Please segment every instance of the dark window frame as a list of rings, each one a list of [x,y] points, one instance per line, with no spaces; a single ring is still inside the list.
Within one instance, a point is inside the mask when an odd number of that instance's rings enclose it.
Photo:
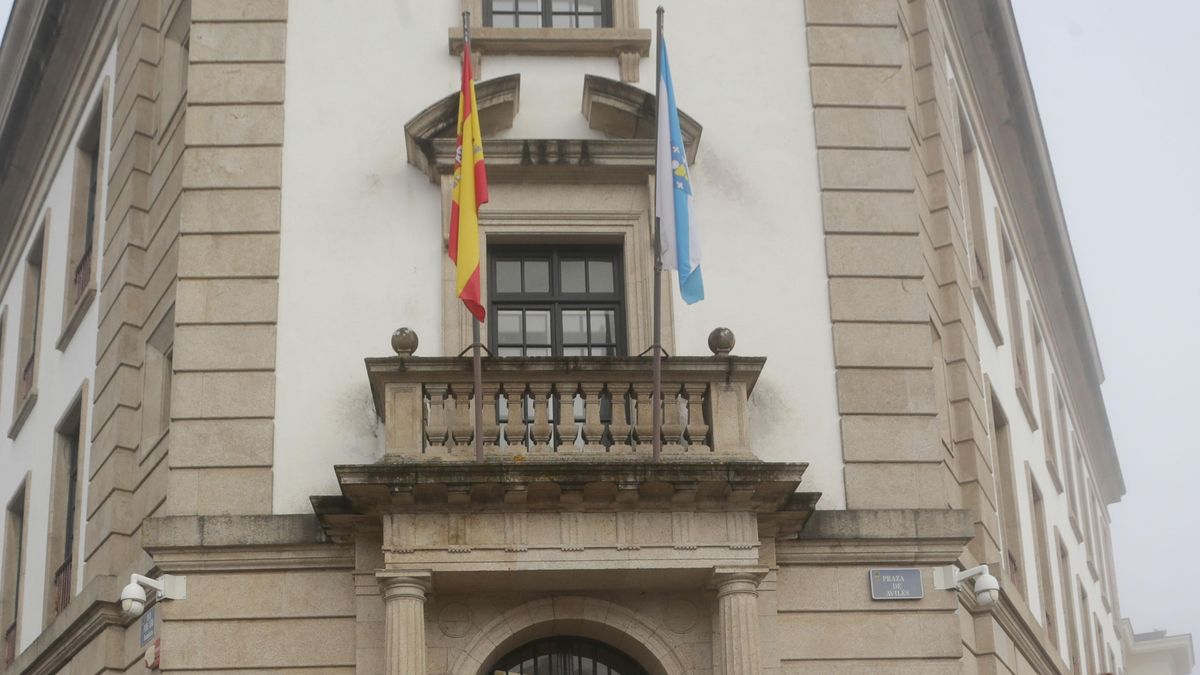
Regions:
[[[550,313],[551,340],[549,346],[553,356],[562,356],[565,347],[581,346],[577,344],[565,345],[562,327],[563,312],[574,310],[613,310],[614,341],[609,344],[617,357],[627,354],[627,338],[623,251],[621,245],[500,245],[490,246],[488,250],[488,304],[489,312],[488,345],[493,354],[499,355],[498,312],[508,310],[544,310]],[[579,259],[591,260],[604,259],[611,261],[613,268],[613,291],[606,293],[567,293],[562,291],[561,262]],[[549,263],[550,278],[549,292],[500,293],[497,289],[497,262],[523,261],[543,259]],[[522,343],[526,349],[530,346],[523,336]],[[590,325],[588,345],[594,345],[590,338]]]
[[[633,658],[608,644],[587,638],[571,636],[551,636],[527,643],[510,652],[484,671],[488,673],[503,673],[523,675],[599,675],[606,672],[615,675],[648,675],[648,671]]]
[[[521,0],[513,0],[513,10],[494,10],[494,0],[483,0],[483,18],[485,27],[495,27],[494,17],[497,15],[514,17],[514,27],[521,28],[579,28],[579,16],[599,16],[599,28],[610,28],[614,27],[613,8],[613,0],[601,0],[601,9],[599,14],[591,12],[579,12],[579,0],[569,0],[573,9],[569,11],[557,11],[553,10],[554,0],[539,0],[539,8],[535,11],[531,10],[521,11],[520,6]],[[557,16],[571,17],[571,26],[554,26],[554,19]],[[520,17],[535,17],[539,17],[539,24],[535,26],[522,26]]]

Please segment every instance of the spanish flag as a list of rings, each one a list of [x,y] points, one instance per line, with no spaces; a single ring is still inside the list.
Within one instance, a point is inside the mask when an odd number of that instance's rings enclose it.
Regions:
[[[454,168],[449,247],[449,256],[456,266],[456,292],[471,314],[481,322],[485,319],[486,311],[482,303],[480,281],[480,244],[478,213],[479,206],[488,202],[488,191],[477,105],[471,67],[470,44],[467,40],[463,48],[461,89],[457,122],[457,150]]]

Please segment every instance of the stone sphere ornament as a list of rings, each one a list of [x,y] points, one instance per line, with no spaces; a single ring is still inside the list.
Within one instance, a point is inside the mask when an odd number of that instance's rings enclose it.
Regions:
[[[419,342],[417,333],[411,329],[406,327],[401,327],[394,332],[391,337],[391,345],[396,354],[403,357],[410,356],[415,352],[418,346]]]
[[[729,328],[723,327],[718,327],[713,330],[708,337],[708,346],[715,356],[728,356],[734,347],[736,342],[735,335]]]

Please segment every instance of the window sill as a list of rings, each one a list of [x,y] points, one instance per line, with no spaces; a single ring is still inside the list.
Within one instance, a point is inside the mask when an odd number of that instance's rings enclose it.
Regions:
[[[1053,483],[1058,494],[1062,494],[1064,491],[1064,487],[1058,467],[1055,461],[1048,455],[1046,462],[1047,469]],[[1047,452],[1053,452],[1048,447]]]
[[[1082,530],[1079,524],[1079,521],[1075,513],[1069,515],[1069,521],[1077,542],[1082,542],[1084,538]]]
[[[1004,344],[1003,337],[991,303],[979,282],[973,283],[973,292],[995,346],[999,347]]]
[[[67,316],[64,325],[63,331],[57,341],[55,346],[58,351],[64,351],[69,344],[96,296],[95,284],[91,284],[83,294]]]
[[[471,35],[473,51],[483,55],[589,56],[618,57],[622,81],[638,81],[639,58],[649,55],[652,35],[649,29],[623,28],[514,28],[473,27]],[[450,28],[449,33],[449,50],[452,55],[461,55],[463,46],[463,32],[461,28]]]
[[[9,439],[15,439],[20,432],[23,425],[29,416],[36,402],[38,395],[36,389],[31,389],[25,396],[21,404],[16,410],[13,422],[8,432]]]
[[[1037,431],[1039,427],[1030,395],[1026,386],[1018,379],[1016,387],[1016,393],[1025,417],[1030,427],[1031,431]]]

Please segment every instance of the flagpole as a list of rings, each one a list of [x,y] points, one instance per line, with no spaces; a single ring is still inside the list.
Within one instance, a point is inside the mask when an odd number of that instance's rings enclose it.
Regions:
[[[477,462],[484,462],[484,453],[482,433],[483,424],[482,370],[481,361],[481,321],[472,314],[472,335],[473,339],[472,350],[474,397],[474,427],[473,432],[475,448],[475,457]],[[463,59],[469,59],[469,46],[470,42],[469,29],[469,11],[464,11],[462,15],[463,23],[463,38],[464,42]],[[479,114],[476,106],[472,114]]]
[[[660,187],[657,180],[659,173],[657,144],[660,140],[656,141],[655,158],[655,194],[653,302],[652,389],[652,460],[658,462],[661,454],[662,398],[661,367],[662,356],[661,335],[661,291],[662,263],[660,221],[658,197]],[[663,113],[663,106],[667,103],[661,100],[662,60],[662,35],[664,19],[664,8],[660,5],[657,9],[656,44],[656,118]]]

